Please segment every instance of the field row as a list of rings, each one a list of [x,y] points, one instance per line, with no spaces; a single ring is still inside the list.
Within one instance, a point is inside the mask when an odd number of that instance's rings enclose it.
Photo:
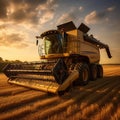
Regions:
[[[87,120],[88,118],[91,120],[95,119],[96,120],[107,120],[107,119],[111,120],[120,119],[120,101],[119,103],[120,97],[120,78],[119,71],[117,71],[117,75],[115,76],[116,71],[112,71],[107,72],[107,67],[105,73],[106,76],[102,79],[97,79],[99,80],[89,82],[89,84],[85,86],[74,86],[67,92],[62,96],[59,96],[51,94],[22,87],[14,85],[8,84],[6,80],[8,79],[2,74],[0,79],[1,83],[0,88],[1,88],[0,93],[0,119],[2,120],[6,119],[19,120],[37,119],[44,120],[42,119],[57,120],[61,120],[66,118],[72,120],[79,120],[77,119],[83,120]],[[113,74],[112,76],[110,75]]]

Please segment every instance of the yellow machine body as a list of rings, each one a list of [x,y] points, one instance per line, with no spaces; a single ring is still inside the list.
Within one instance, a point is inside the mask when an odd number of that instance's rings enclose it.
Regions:
[[[53,93],[58,93],[62,91],[65,91],[71,84],[75,83],[80,84],[78,83],[87,84],[90,78],[91,79],[95,79],[103,76],[102,69],[101,65],[99,64],[100,58],[100,50],[101,48],[105,48],[109,58],[111,58],[111,56],[108,45],[104,44],[101,42],[95,39],[92,35],[90,36],[86,33],[90,30],[87,26],[82,23],[78,28],[76,28],[72,21],[58,26],[57,25],[58,29],[56,30],[50,30],[43,33],[35,38],[39,39],[39,43],[37,39],[36,45],[37,43],[38,47],[38,51],[40,56],[40,61],[38,62],[23,63],[13,64],[9,64],[4,68],[4,72],[7,77],[9,78],[7,82],[11,83],[32,88],[39,90],[40,90]]]

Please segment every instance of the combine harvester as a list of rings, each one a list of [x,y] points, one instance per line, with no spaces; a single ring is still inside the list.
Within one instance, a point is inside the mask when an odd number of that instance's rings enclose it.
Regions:
[[[25,63],[9,64],[4,68],[4,74],[9,78],[8,82],[40,90],[53,93],[57,93],[64,92],[70,85],[74,83],[80,85],[78,84],[86,85],[89,81],[90,80],[95,80],[99,78],[103,77],[103,69],[101,65],[99,64],[100,58],[100,52],[99,50],[103,48],[105,49],[109,58],[111,58],[112,57],[110,53],[108,45],[105,44],[97,40],[91,35],[90,36],[86,33],[90,30],[89,29],[86,25],[82,23],[77,29],[72,21],[67,23],[57,26],[57,30],[50,30],[43,33],[39,36],[36,36],[37,40],[36,43],[38,46],[38,50],[40,57],[40,61],[38,62]]]

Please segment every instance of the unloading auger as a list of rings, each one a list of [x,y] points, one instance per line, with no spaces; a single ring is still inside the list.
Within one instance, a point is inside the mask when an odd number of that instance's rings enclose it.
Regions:
[[[39,36],[36,36],[37,40],[35,45],[38,45],[38,52],[40,56],[40,60],[39,62],[19,63],[13,63],[6,65],[4,69],[4,73],[8,78],[8,82],[11,83],[20,85],[40,90],[53,93],[57,93],[65,91],[71,84],[76,83],[74,84],[79,84],[86,85],[89,81],[90,80],[95,80],[98,78],[103,77],[103,69],[101,65],[99,64],[100,58],[100,54],[99,50],[103,48],[105,48],[108,56],[110,58],[112,57],[109,49],[108,45],[104,44],[93,37],[93,35],[88,36],[87,31],[88,33],[89,29],[86,25],[82,23],[77,29],[74,24],[71,20],[70,22],[57,26],[57,30],[50,30],[43,33]]]

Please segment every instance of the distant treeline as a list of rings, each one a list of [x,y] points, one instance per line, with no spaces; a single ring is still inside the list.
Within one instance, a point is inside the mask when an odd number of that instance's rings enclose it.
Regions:
[[[19,60],[3,60],[2,56],[1,58],[0,56],[0,63],[14,63],[23,62]]]
[[[22,61],[18,60],[13,60],[15,61],[11,60],[3,60],[1,56],[0,58],[0,71],[1,73],[3,69],[7,64],[12,63],[22,63]]]
[[[8,64],[6,63],[1,63],[0,61],[0,72],[2,72],[3,68]]]

